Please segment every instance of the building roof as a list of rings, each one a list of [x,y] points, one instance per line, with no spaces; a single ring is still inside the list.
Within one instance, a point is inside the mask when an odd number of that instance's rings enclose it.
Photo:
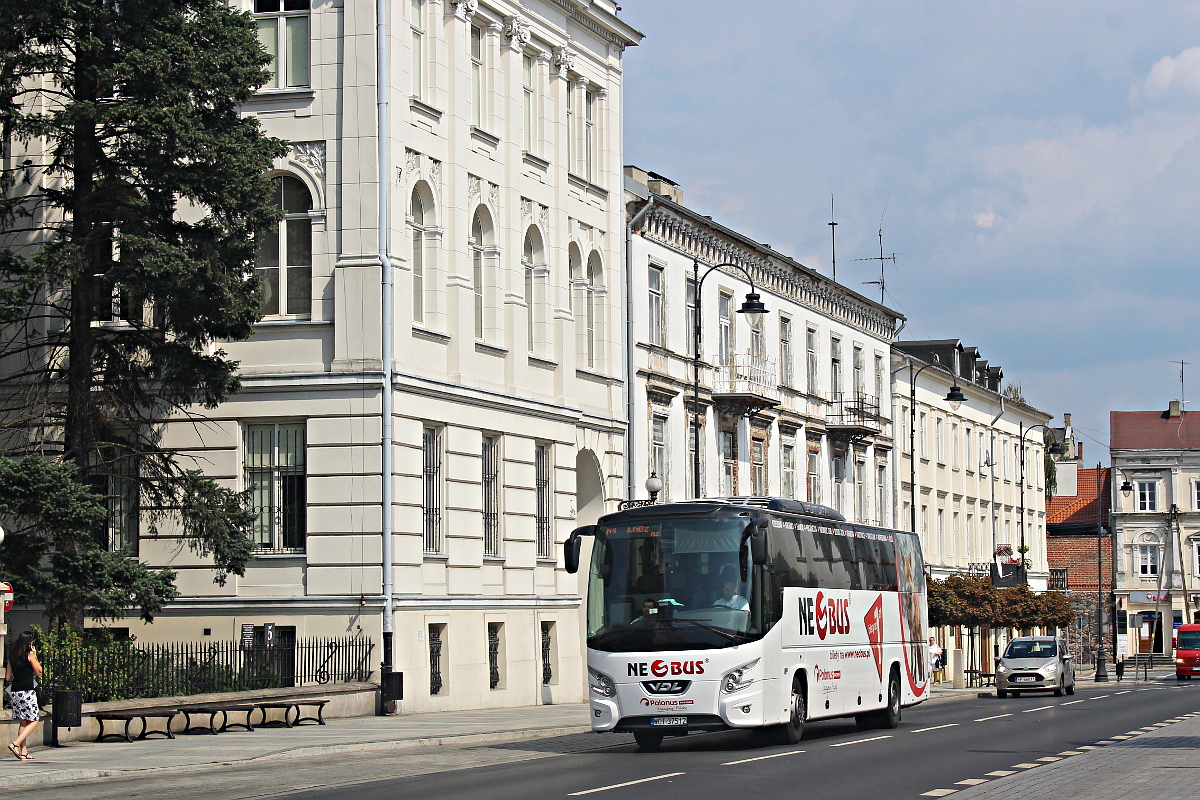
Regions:
[[[1200,449],[1200,412],[1179,411],[1175,416],[1172,411],[1158,411],[1110,411],[1110,449],[1115,450],[1138,449],[1161,450]]]
[[[1078,469],[1077,478],[1078,494],[1071,496],[1055,496],[1048,501],[1046,508],[1047,532],[1053,534],[1052,525],[1095,525],[1097,521],[1097,509],[1096,504],[1098,495],[1101,502],[1101,519],[1107,521],[1111,503],[1110,481],[1111,477],[1109,468]]]

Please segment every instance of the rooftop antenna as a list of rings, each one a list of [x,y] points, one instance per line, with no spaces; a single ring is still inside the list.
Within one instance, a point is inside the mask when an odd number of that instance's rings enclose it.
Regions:
[[[1172,361],[1169,363],[1180,364],[1180,369],[1179,378],[1181,386],[1181,406],[1186,405],[1185,380],[1185,365],[1189,365],[1193,362],[1188,362],[1181,360],[1177,361]]]
[[[832,270],[832,280],[836,283],[836,227],[838,223],[835,220],[834,199],[834,195],[831,193],[831,221],[829,224],[831,231]]]
[[[878,285],[881,293],[881,304],[885,303],[886,287],[885,262],[891,260],[895,265],[896,261],[896,252],[886,256],[883,251],[882,236],[882,227],[878,232],[880,252],[879,256],[859,259],[854,259],[857,261],[871,261],[876,260],[880,262],[880,276],[878,280],[863,282],[863,285]]]

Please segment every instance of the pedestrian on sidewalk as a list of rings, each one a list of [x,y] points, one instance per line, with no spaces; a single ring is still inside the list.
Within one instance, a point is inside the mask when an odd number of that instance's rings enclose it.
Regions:
[[[930,637],[929,642],[929,669],[931,682],[938,683],[935,673],[943,668],[943,649],[936,642],[935,637]]]
[[[17,637],[10,650],[5,672],[5,680],[8,684],[7,691],[12,707],[12,716],[20,722],[18,735],[7,747],[20,760],[33,760],[33,756],[29,754],[26,742],[38,725],[40,713],[36,692],[37,680],[43,673],[43,668],[38,659],[33,643],[33,633],[25,630]]]

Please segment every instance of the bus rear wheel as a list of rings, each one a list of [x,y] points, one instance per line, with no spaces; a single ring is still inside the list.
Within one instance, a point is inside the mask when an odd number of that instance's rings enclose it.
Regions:
[[[802,678],[798,675],[794,678],[791,694],[789,720],[782,725],[778,726],[779,738],[782,744],[796,744],[802,740],[804,723],[807,715],[807,702]]]
[[[664,734],[655,731],[637,730],[634,734],[635,741],[642,750],[650,752],[656,751],[660,748],[664,738]]]

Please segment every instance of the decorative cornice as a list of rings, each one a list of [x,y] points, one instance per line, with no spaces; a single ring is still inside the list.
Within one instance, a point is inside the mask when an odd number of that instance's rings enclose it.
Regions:
[[[478,9],[478,0],[449,0],[449,5],[453,12],[454,16],[464,21],[469,21]]]
[[[527,20],[517,14],[506,18],[503,31],[505,37],[510,48],[515,51],[520,51],[531,42],[531,25]]]
[[[553,70],[555,75],[564,78],[568,77],[568,73],[576,67],[577,55],[567,46],[555,48],[551,60]]]

